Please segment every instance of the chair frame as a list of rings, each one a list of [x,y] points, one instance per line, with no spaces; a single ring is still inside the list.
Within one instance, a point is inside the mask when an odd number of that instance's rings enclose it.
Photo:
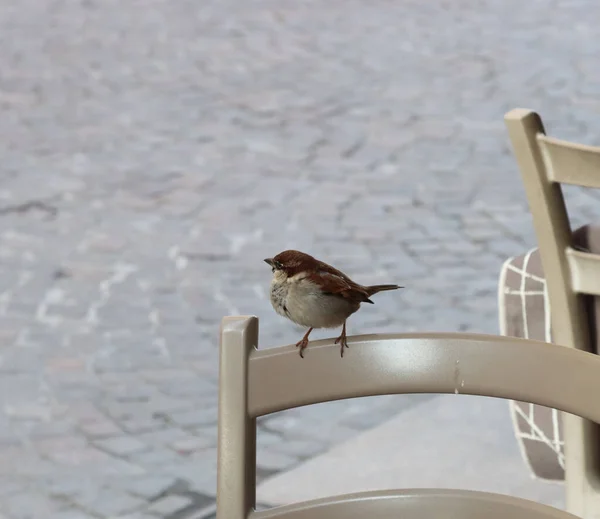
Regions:
[[[477,334],[447,333],[368,335],[349,337],[350,354],[340,360],[338,347],[330,340],[314,341],[305,359],[299,359],[294,345],[259,351],[258,346],[258,318],[249,316],[223,318],[221,333],[220,358],[217,519],[306,519],[319,517],[330,519],[387,518],[394,512],[407,519],[442,516],[457,519],[461,517],[567,519],[575,516],[547,506],[514,497],[478,492],[434,489],[403,490],[359,493],[294,504],[259,512],[255,511],[256,435],[256,418],[280,410],[322,402],[355,397],[407,393],[454,393],[524,400],[559,409],[600,423],[600,399],[593,398],[600,390],[600,356],[533,340]]]
[[[583,145],[548,137],[539,114],[527,109],[513,109],[505,115],[505,122],[524,186],[533,220],[549,298],[553,343],[582,351],[591,351],[590,330],[583,294],[600,295],[600,256],[573,249],[571,227],[560,183],[600,188],[600,148]],[[596,517],[600,512],[600,461],[599,456],[600,432],[597,425],[577,416],[563,414],[563,427],[565,462],[565,478],[567,510],[582,517]]]

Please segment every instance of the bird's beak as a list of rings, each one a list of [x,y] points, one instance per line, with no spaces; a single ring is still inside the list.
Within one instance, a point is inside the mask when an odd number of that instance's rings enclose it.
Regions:
[[[265,262],[270,266],[272,267],[273,265],[273,259],[271,258],[267,258],[263,260],[265,261],[263,262]]]

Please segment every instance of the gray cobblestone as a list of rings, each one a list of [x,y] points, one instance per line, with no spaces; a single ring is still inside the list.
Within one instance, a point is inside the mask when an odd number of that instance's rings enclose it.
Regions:
[[[112,479],[111,486],[122,489],[136,496],[151,500],[166,492],[171,487],[176,483],[175,477],[158,474],[148,474],[138,477],[118,478]]]
[[[217,408],[215,407],[205,409],[199,410],[201,409],[173,413],[169,415],[170,420],[181,427],[190,427],[208,425],[213,425],[217,423]]]
[[[114,512],[94,502],[141,505],[135,512],[118,512],[129,519],[151,517],[143,504],[183,484],[206,506],[215,490],[218,323],[224,314],[257,314],[260,318],[261,348],[297,342],[301,331],[274,314],[266,297],[270,273],[261,259],[289,247],[305,249],[366,282],[400,282],[407,289],[382,297],[348,321],[350,333],[461,329],[497,333],[496,286],[500,263],[536,244],[524,192],[501,117],[515,105],[539,109],[551,134],[595,145],[600,142],[597,64],[600,42],[594,38],[593,1],[506,2],[452,3],[438,1],[391,4],[329,1],[327,18],[310,2],[245,4],[239,0],[167,3],[150,0],[145,11],[115,2],[8,0],[0,15],[3,78],[0,87],[0,350],[0,477],[10,476],[10,484],[0,485],[0,507],[44,517],[39,506],[67,519],[75,496],[96,509],[80,513],[104,519]],[[339,402],[330,407],[302,408],[262,419],[258,442],[269,471],[289,466],[420,401],[412,397]],[[599,217],[598,192],[568,187],[566,199],[574,225]],[[565,25],[582,29],[557,39]],[[224,20],[242,37],[232,39]],[[155,19],[161,20],[158,45]],[[261,37],[278,43],[265,47]]]
[[[171,495],[154,502],[147,510],[148,513],[162,517],[167,517],[187,507],[191,504],[189,498],[176,495]]]
[[[165,473],[173,476],[185,481],[190,491],[198,493],[203,496],[215,497],[216,493],[216,453],[213,452],[209,453],[204,453],[191,457],[183,458],[176,463],[163,466],[162,469]]]
[[[210,426],[206,426],[194,429],[193,432],[196,436],[201,438],[205,438],[210,441],[215,445],[217,444],[217,429],[212,425]],[[175,445],[178,443],[176,441]]]
[[[26,492],[11,495],[3,499],[2,504],[2,512],[6,512],[11,519],[33,519],[37,517],[41,517],[45,514],[54,514],[62,511],[64,507],[64,503],[57,499],[50,498],[43,495],[37,495],[34,499]]]
[[[326,444],[317,440],[295,439],[291,438],[272,446],[267,445],[263,449],[264,452],[269,452],[269,449],[274,452],[278,452],[289,455],[290,457],[307,458],[314,456],[326,450]],[[264,467],[265,459],[261,457],[261,467]],[[369,425],[372,419],[369,416]]]
[[[186,439],[190,436],[179,428],[169,428],[162,430],[140,434],[138,437],[141,442],[151,445],[158,446],[166,446],[174,444],[174,443],[183,439]]]
[[[177,461],[178,455],[173,451],[165,447],[155,447],[148,451],[145,451],[131,455],[130,458],[132,462],[149,470],[155,470],[159,467],[163,466],[167,464],[172,464]]]
[[[182,440],[177,440],[171,444],[171,448],[181,455],[190,454],[198,451],[202,451],[208,448],[215,447],[217,442],[211,437],[197,436],[190,437],[181,439]]]
[[[284,437],[278,434],[264,430],[260,428],[260,424],[266,422],[263,416],[258,423],[259,425],[256,438],[257,446],[262,446],[266,447],[270,446],[275,445],[284,441]]]
[[[113,489],[103,489],[98,492],[99,493],[75,496],[74,502],[83,509],[101,517],[113,517],[126,514],[145,506],[145,501],[141,499],[120,491]]]
[[[257,448],[257,469],[261,469],[267,471],[281,471],[292,467],[298,463],[298,457],[294,457],[289,454],[285,454],[271,449],[265,449]]]
[[[129,416],[118,421],[123,430],[131,434],[135,434],[151,432],[165,427],[165,423],[162,418],[153,416],[145,413],[140,413],[142,414]]]
[[[111,454],[124,457],[150,449],[147,445],[141,441],[135,438],[126,436],[119,437],[115,437],[104,440],[95,441],[95,445],[101,449]]]
[[[62,510],[55,514],[44,516],[48,519],[94,519],[94,516],[85,512],[79,510],[71,509],[69,510]],[[1,514],[0,518],[2,518]]]

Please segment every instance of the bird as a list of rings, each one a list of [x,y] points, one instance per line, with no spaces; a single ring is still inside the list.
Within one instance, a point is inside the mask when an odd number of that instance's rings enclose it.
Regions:
[[[405,288],[395,284],[364,286],[355,282],[342,272],[310,255],[297,250],[286,250],[273,257],[263,259],[272,269],[273,275],[270,286],[270,301],[276,313],[301,326],[308,327],[308,331],[296,345],[299,350],[300,357],[304,358],[304,350],[308,347],[310,334],[314,328],[335,328],[342,325],[341,335],[335,340],[335,344],[340,343],[340,356],[344,357],[344,348],[348,348],[346,332],[346,320],[359,309],[362,302],[374,304],[370,297],[380,292]]]

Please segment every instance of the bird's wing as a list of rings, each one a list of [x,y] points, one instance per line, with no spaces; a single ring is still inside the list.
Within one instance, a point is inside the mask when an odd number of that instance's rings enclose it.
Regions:
[[[324,293],[328,294],[337,295],[344,298],[364,302],[370,302],[367,291],[361,286],[355,283],[340,272],[330,267],[331,270],[320,269],[310,274],[306,279],[321,286]]]

